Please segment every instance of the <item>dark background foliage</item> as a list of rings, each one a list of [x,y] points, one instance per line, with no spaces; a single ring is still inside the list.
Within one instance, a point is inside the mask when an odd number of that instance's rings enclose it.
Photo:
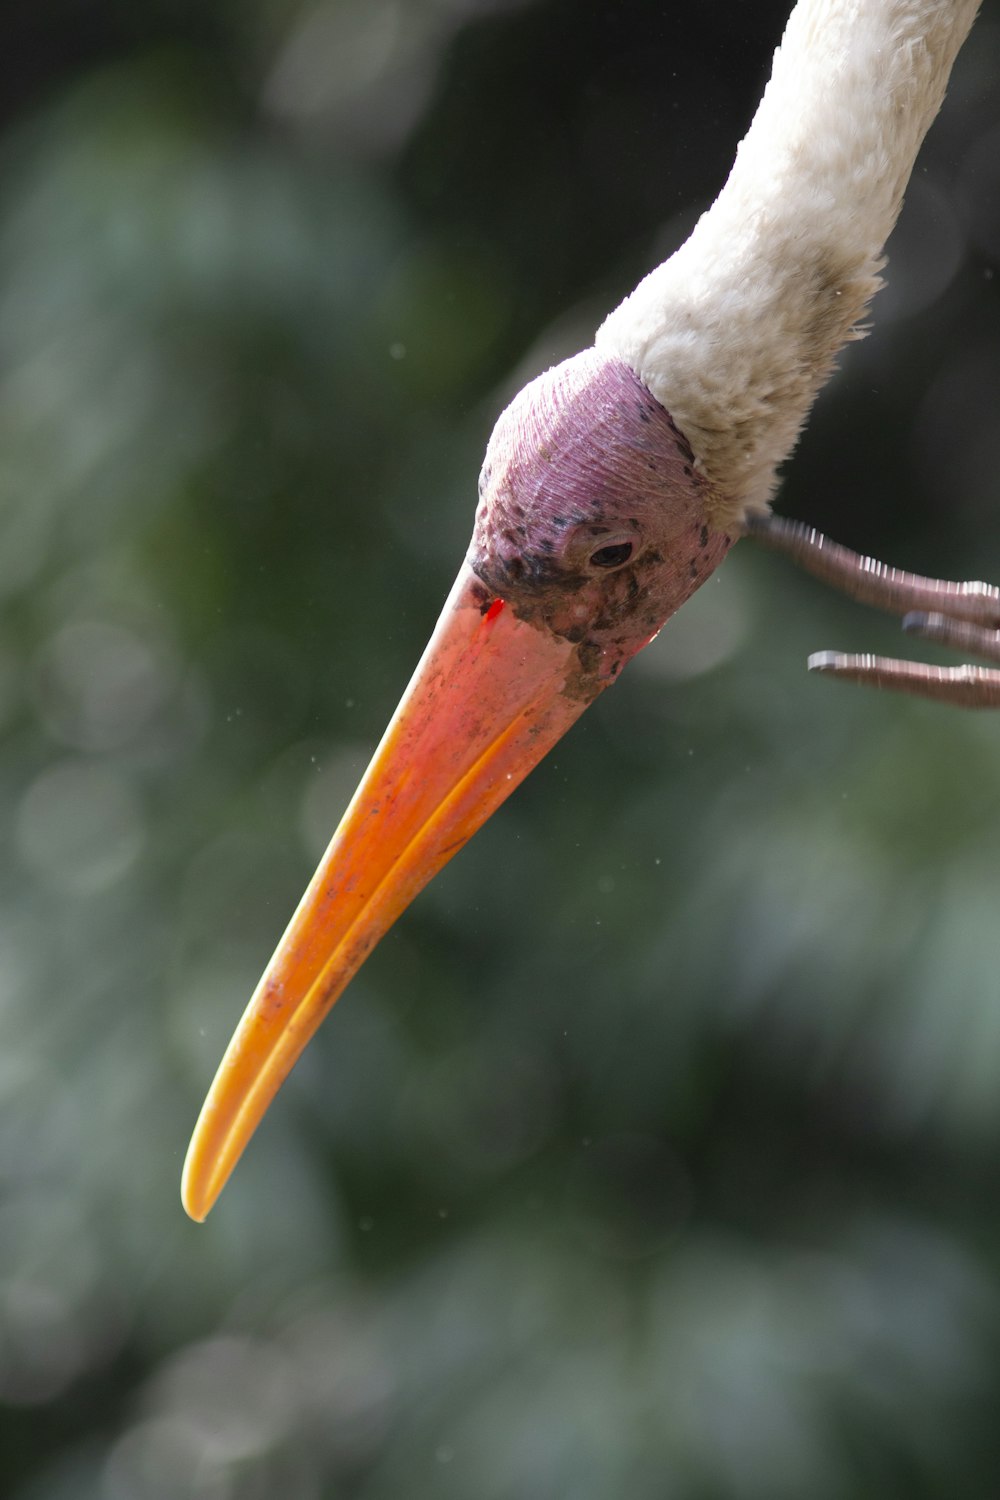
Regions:
[[[763,84],[787,6],[635,0],[37,1],[7,7],[0,63],[0,784],[6,854],[0,886],[0,1491],[14,1500],[449,1500],[839,1500],[996,1495],[1000,1460],[1000,939],[997,928],[1000,734],[996,720],[808,679],[803,658],[818,646],[899,651],[897,628],[744,544],[390,934],[304,1059],[206,1227],[186,1222],[176,1192],[188,1132],[227,1037],[414,663],[466,546],[481,452],[498,409],[526,377],[588,342],[603,312],[683,237],[720,186]],[[988,0],[916,172],[869,339],[849,349],[791,465],[779,506],[897,564],[962,577],[1000,577],[1000,8]]]

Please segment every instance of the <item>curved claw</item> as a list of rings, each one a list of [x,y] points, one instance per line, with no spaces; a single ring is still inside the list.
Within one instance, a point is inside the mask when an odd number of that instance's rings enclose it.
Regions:
[[[851,597],[893,613],[905,614],[902,629],[994,662],[1000,662],[1000,588],[977,581],[963,583],[932,579],[895,569],[851,551],[804,524],[769,515],[748,517],[745,532],[771,549],[788,555],[793,561]],[[968,664],[950,668],[865,654],[851,655],[825,651],[809,656],[808,669],[854,682],[915,695],[958,706],[990,708],[1000,707],[1000,671]]]
[[[950,617],[943,613],[913,611],[907,614],[902,621],[902,627],[905,632],[921,636],[957,650],[994,662],[1000,662],[1000,630],[986,629]]]
[[[967,664],[955,667],[946,667],[867,654],[844,654],[830,651],[811,654],[807,663],[809,670],[844,680],[927,698],[954,706],[978,708],[1000,708],[1000,671]]]
[[[930,578],[897,569],[845,547],[805,524],[779,517],[755,515],[746,519],[745,533],[769,548],[782,553],[807,570],[856,600],[898,615],[913,611],[937,612],[948,617],[994,628],[1000,627],[1000,588],[980,581],[955,582]]]

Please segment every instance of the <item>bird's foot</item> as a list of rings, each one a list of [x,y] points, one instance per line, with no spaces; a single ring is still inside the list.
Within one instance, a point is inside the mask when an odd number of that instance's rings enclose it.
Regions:
[[[1000,588],[979,582],[960,583],[926,578],[889,567],[838,544],[804,524],[769,515],[749,517],[744,531],[767,547],[784,554],[826,582],[860,601],[903,616],[903,629],[992,662],[1000,662]],[[968,707],[1000,707],[1000,671],[971,665],[947,668],[924,663],[867,655],[849,655],[826,651],[809,656],[808,668],[844,679]]]

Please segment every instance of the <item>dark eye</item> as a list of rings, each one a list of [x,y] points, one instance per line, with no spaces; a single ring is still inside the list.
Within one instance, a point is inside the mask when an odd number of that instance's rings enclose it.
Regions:
[[[590,561],[592,566],[603,569],[609,569],[616,568],[628,561],[632,554],[634,545],[630,540],[601,547],[591,554]]]

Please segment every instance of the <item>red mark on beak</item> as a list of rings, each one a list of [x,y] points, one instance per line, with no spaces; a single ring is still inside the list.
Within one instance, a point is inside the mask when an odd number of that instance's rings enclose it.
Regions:
[[[488,623],[496,619],[505,607],[505,600],[498,598],[489,607],[485,616],[485,621]]]

